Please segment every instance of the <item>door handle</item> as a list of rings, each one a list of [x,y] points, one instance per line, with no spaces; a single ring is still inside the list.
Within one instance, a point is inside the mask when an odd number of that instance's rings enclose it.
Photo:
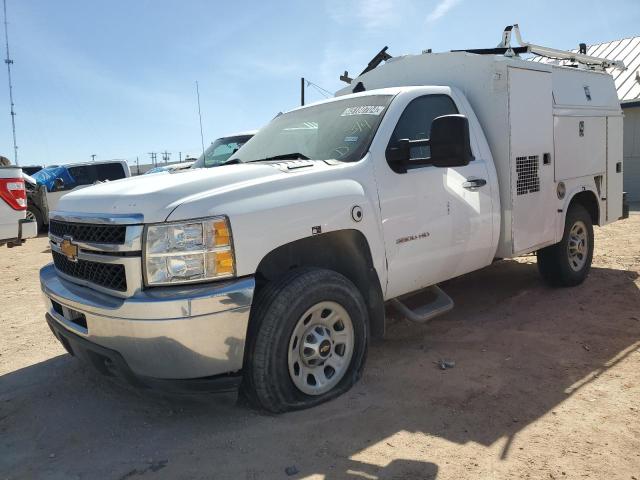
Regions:
[[[476,190],[481,187],[485,186],[487,182],[485,179],[470,179],[463,183],[462,187],[469,190]]]

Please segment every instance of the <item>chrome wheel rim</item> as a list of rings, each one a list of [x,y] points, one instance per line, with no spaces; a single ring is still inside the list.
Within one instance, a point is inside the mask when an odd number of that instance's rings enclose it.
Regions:
[[[33,212],[28,210],[26,212],[26,220],[32,221],[36,221],[36,218]]]
[[[336,302],[324,301],[314,305],[301,316],[293,330],[289,343],[288,360],[288,366],[290,377],[296,387],[303,393],[316,396],[324,394],[336,386],[344,376],[349,367],[354,347],[354,332],[352,320],[344,308]]]
[[[567,249],[569,264],[574,271],[580,271],[586,265],[589,247],[588,241],[588,235],[586,225],[581,221],[576,221],[570,229]]]

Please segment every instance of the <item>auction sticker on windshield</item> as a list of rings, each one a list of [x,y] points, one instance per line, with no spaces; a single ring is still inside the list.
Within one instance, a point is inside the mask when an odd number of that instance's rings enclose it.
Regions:
[[[340,116],[363,115],[374,115],[378,116],[384,110],[385,106],[371,106],[363,105],[365,106],[350,107],[346,108]]]

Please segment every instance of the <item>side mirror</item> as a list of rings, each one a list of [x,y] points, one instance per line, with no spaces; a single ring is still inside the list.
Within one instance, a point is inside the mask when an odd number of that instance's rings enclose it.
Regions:
[[[54,181],[54,191],[59,191],[64,189],[65,184],[62,178],[56,178]]]
[[[431,162],[434,166],[441,167],[467,166],[474,158],[471,149],[470,140],[469,125],[467,117],[457,114],[438,117],[432,121],[430,137]]]

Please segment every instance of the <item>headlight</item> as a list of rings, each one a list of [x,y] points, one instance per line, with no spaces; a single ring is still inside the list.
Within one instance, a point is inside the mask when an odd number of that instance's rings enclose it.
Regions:
[[[218,279],[234,276],[235,270],[231,233],[228,221],[224,216],[209,219],[147,226],[145,241],[145,269],[147,285],[157,285],[183,283]]]

